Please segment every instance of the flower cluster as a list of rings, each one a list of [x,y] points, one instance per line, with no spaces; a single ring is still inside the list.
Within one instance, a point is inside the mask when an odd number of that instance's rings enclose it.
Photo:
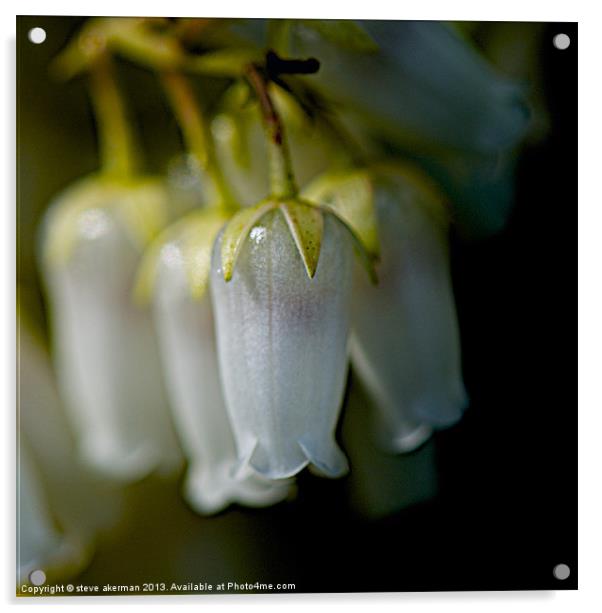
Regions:
[[[391,154],[391,142],[436,157],[438,148],[456,152],[440,159],[454,160],[468,151],[479,162],[514,145],[525,127],[516,86],[494,75],[479,57],[441,24],[401,25],[404,37],[390,25],[310,22],[276,23],[267,56],[255,23],[234,34],[221,21],[200,27],[194,20],[165,21],[121,18],[91,20],[57,60],[56,71],[66,77],[87,71],[100,135],[103,168],[62,192],[49,207],[43,226],[41,260],[51,314],[53,354],[60,390],[75,436],[79,456],[90,468],[128,483],[154,471],[171,472],[187,461],[184,496],[198,513],[216,513],[231,504],[266,506],[290,497],[296,475],[307,466],[319,476],[340,477],[350,468],[336,437],[350,366],[372,398],[376,434],[384,449],[400,454],[422,446],[434,430],[457,423],[469,403],[462,378],[460,340],[450,270],[448,232],[455,213],[443,191],[409,155]],[[168,178],[142,175],[130,124],[116,84],[112,59],[117,54],[156,71],[183,133],[197,203],[188,211]],[[207,113],[191,83],[191,73],[228,83]],[[416,68],[404,46],[410,43],[428,66]],[[486,205],[479,211],[479,222],[488,214]]]

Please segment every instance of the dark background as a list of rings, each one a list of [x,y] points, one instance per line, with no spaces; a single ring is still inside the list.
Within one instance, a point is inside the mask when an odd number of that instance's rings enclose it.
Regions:
[[[415,503],[385,517],[369,517],[354,503],[351,477],[335,481],[322,480],[305,473],[299,476],[297,499],[263,510],[233,508],[212,518],[199,518],[180,500],[179,481],[149,478],[125,491],[127,512],[115,529],[100,536],[93,563],[72,583],[211,582],[293,582],[297,592],[464,590],[576,589],[577,581],[577,24],[545,24],[540,47],[543,72],[541,83],[549,114],[549,130],[543,140],[525,145],[519,157],[516,180],[516,202],[507,227],[499,235],[475,242],[452,237],[452,268],[462,337],[464,373],[471,404],[460,425],[436,434],[433,441],[407,458],[387,461],[402,471],[435,458],[438,489],[433,497],[425,484]],[[57,191],[95,166],[93,129],[82,83],[58,84],[48,79],[46,65],[80,21],[72,18],[18,18],[18,187],[20,299],[35,327],[45,335],[45,317],[34,264],[35,229],[45,202]],[[130,66],[126,86],[139,123],[158,117],[151,137],[163,147],[147,146],[149,167],[158,171],[179,146],[177,130],[161,99],[150,97],[136,103],[136,92],[149,86],[150,75]],[[41,24],[50,36],[38,49],[27,42],[27,30]],[[566,51],[555,50],[551,41],[559,31],[569,34],[572,43]],[[551,572],[558,563],[568,564],[572,573],[566,581],[557,581]],[[342,428],[343,434],[354,410],[347,407]],[[350,395],[362,395],[352,377]]]

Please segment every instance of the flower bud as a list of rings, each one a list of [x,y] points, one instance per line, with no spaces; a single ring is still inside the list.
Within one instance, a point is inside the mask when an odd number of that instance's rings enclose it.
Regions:
[[[241,468],[248,466],[260,474],[273,479],[292,476],[309,464],[321,474],[335,478],[347,472],[347,463],[334,438],[348,367],[347,339],[349,326],[349,307],[352,285],[353,248],[348,229],[333,215],[291,200],[261,213],[250,222],[242,236],[236,266],[231,275],[228,268],[229,230],[238,224],[236,216],[215,243],[212,262],[211,290],[215,314],[220,369],[226,402],[234,432]]]
[[[168,413],[157,348],[150,315],[136,308],[131,299],[131,289],[142,248],[165,221],[165,190],[160,182],[152,179],[119,181],[103,177],[93,177],[82,180],[58,197],[49,210],[45,222],[43,242],[43,267],[50,306],[54,356],[61,391],[76,434],[79,450],[85,460],[99,471],[114,477],[130,480],[139,478],[156,468],[171,470],[180,462],[180,453]]]
[[[379,406],[382,424],[393,448],[399,451],[408,451],[421,444],[430,433],[430,427],[448,426],[459,420],[467,403],[461,372],[460,341],[450,274],[446,224],[440,202],[410,173],[402,172],[395,176],[393,182],[377,184],[375,199],[381,254],[378,286],[370,286],[358,272],[353,301],[353,331],[351,350],[353,364]]]
[[[251,506],[264,506],[280,501],[288,495],[290,483],[266,480],[250,471],[236,479],[232,473],[237,460],[234,438],[225,406],[219,374],[211,299],[206,289],[212,245],[217,232],[226,219],[222,214],[198,210],[180,221],[167,240],[162,242],[157,258],[153,293],[154,317],[159,339],[167,386],[176,425],[189,465],[185,485],[185,497],[194,509],[202,513],[218,512],[232,502]]]

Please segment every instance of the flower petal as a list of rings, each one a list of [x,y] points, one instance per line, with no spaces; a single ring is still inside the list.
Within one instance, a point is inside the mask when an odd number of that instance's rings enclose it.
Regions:
[[[324,214],[324,232],[319,262],[313,279],[309,278],[282,213],[277,210],[267,213],[252,229],[242,247],[237,266],[229,283],[224,282],[220,265],[221,236],[214,250],[211,288],[217,327],[218,352],[226,402],[235,436],[241,467],[247,465],[268,478],[283,478],[297,473],[310,462],[328,476],[339,476],[345,468],[334,439],[334,432],[342,399],[347,371],[347,343],[353,255],[352,243],[346,228],[330,214]]]
[[[119,206],[115,207],[85,209],[73,219],[77,230],[70,256],[60,264],[45,261],[45,278],[52,314],[54,349],[60,386],[70,418],[76,430],[80,452],[89,463],[100,471],[118,478],[132,480],[143,476],[156,467],[171,470],[179,464],[181,458],[167,409],[156,342],[149,313],[141,311],[131,303],[131,289],[140,256],[139,248],[123,224]],[[57,208],[52,208],[46,222],[46,242],[53,240]],[[58,202],[59,207],[71,207],[71,200]]]

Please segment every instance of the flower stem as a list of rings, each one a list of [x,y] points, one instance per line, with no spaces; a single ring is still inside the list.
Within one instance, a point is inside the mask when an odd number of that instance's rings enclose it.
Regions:
[[[124,178],[130,177],[137,170],[137,157],[135,144],[122,97],[118,87],[111,59],[108,54],[102,54],[93,64],[90,71],[90,91],[97,125],[102,173]]]
[[[246,75],[257,96],[262,116],[268,144],[268,152],[270,164],[270,184],[272,195],[277,198],[291,198],[296,196],[298,192],[294,177],[289,149],[286,142],[284,127],[268,90],[268,83],[264,75],[256,65],[250,64],[246,70]]]
[[[211,204],[216,208],[228,209],[234,207],[234,198],[216,159],[213,138],[197,102],[191,85],[187,78],[179,72],[171,71],[161,72],[161,81],[180,127],[187,147],[189,151],[196,161],[200,169],[204,170],[208,179],[211,183],[215,194],[215,199]]]

